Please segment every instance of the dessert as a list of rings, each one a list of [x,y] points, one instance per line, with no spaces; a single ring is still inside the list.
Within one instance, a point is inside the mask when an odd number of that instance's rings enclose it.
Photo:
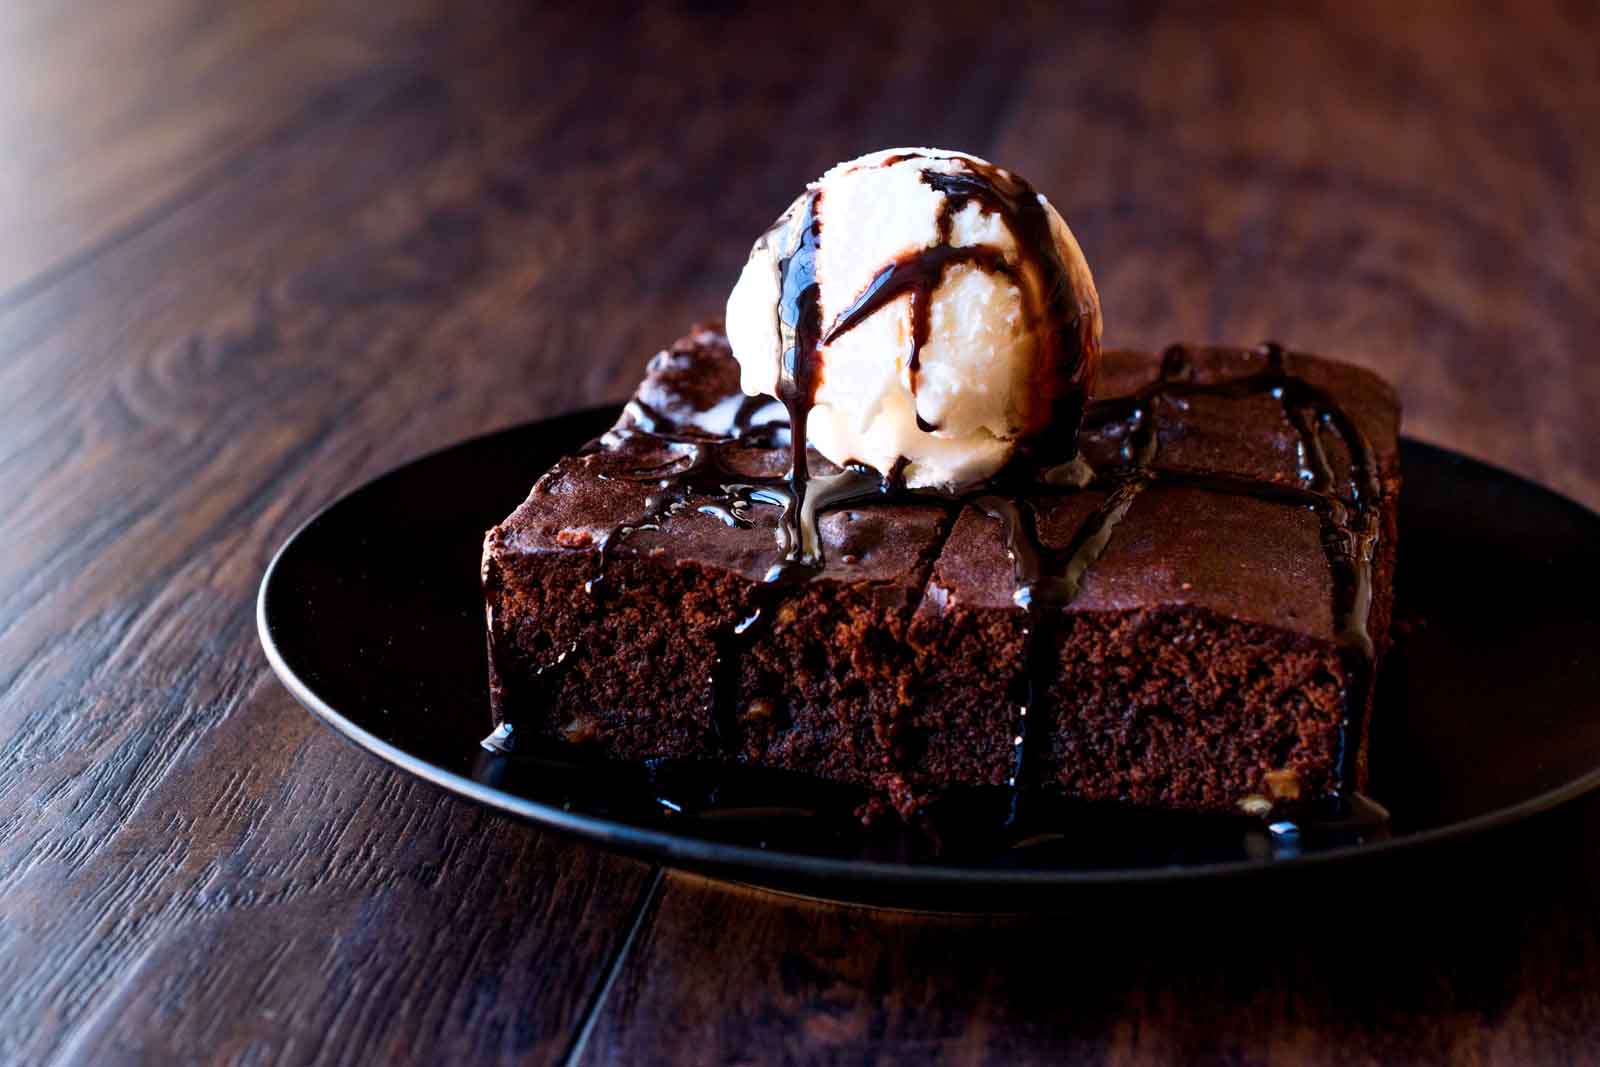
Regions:
[[[784,397],[811,447],[837,464],[860,462],[885,473],[898,463],[907,487],[961,488],[997,474],[1024,440],[1049,434],[1069,452],[1086,385],[1094,375],[1101,326],[1098,298],[1082,251],[1056,210],[1018,178],[980,159],[932,149],[891,149],[838,165],[807,189],[758,242],[728,301],[727,328],[746,394]]]
[[[1285,805],[1343,801],[1362,788],[1374,666],[1386,643],[1396,530],[1398,406],[1392,390],[1368,371],[1267,345],[1252,349],[1175,346],[1161,355],[1098,351],[1099,302],[1046,204],[1014,176],[968,157],[894,149],[865,166],[934,162],[949,180],[929,227],[911,226],[875,272],[794,261],[828,245],[827,180],[777,223],[729,302],[741,351],[712,323],[657,355],[614,428],[541,476],[524,504],[486,536],[483,569],[496,737],[580,745],[610,758],[734,760],[860,784],[888,795],[903,812],[950,786],[1054,789],[1076,798],[1174,809],[1265,814]],[[1007,283],[964,305],[980,284],[968,277],[945,313],[999,305],[1010,334],[976,326],[1011,392],[997,405],[961,399],[982,384],[931,342],[940,293],[953,267],[976,265]],[[839,344],[876,281],[892,325],[867,349]],[[755,324],[740,291],[777,293],[772,329]],[[998,219],[1011,244],[990,224],[966,230],[939,220],[971,214]],[[876,372],[873,389],[830,394],[826,382],[862,381]],[[824,453],[807,433],[825,421]]]

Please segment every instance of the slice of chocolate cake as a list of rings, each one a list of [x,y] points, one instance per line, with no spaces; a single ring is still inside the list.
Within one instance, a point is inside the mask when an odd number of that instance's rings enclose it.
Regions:
[[[1163,355],[1107,352],[1072,462],[1053,466],[1020,455],[996,479],[963,493],[907,489],[902,481],[838,467],[810,452],[808,485],[794,492],[787,412],[774,400],[742,396],[738,368],[718,327],[703,328],[658,355],[614,429],[547,472],[508,520],[488,532],[483,561],[494,716],[503,737],[567,741],[615,758],[699,757],[793,770],[888,791],[904,809],[932,791],[963,785],[1055,788],[1073,797],[1178,809],[1267,813],[1276,803],[1344,798],[1362,787],[1373,674],[1388,633],[1396,529],[1398,404],[1391,388],[1366,370],[1268,346],[1253,350],[1175,347]]]

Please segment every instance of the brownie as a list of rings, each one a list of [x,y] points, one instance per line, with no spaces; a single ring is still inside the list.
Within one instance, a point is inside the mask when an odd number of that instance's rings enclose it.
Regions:
[[[1021,460],[994,485],[960,496],[907,491],[809,455],[814,499],[839,501],[815,519],[820,558],[801,568],[784,562],[780,542],[792,530],[787,415],[777,401],[740,395],[737,366],[718,327],[708,326],[657,354],[614,429],[546,472],[521,507],[487,534],[483,559],[493,716],[517,741],[558,740],[626,761],[662,757],[726,760],[796,771],[885,791],[905,811],[948,786],[1046,787],[1076,798],[1185,810],[1268,812],[1281,805],[1347,798],[1363,786],[1372,676],[1387,641],[1396,532],[1398,402],[1390,386],[1360,368],[1276,348],[1174,347],[1161,355],[1107,351],[1073,465],[1029,470]]]

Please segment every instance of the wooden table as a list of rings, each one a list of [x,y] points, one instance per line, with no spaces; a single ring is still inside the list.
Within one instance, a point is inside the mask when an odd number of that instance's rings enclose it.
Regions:
[[[1600,805],[1580,804],[1498,836],[1399,863],[1149,893],[1064,895],[1058,916],[958,919],[852,910],[771,896],[625,861],[493,816],[384,768],[311,721],[270,674],[255,637],[252,597],[270,552],[315,508],[388,466],[470,434],[625,396],[646,355],[721,305],[754,236],[807,179],[836,160],[892,143],[963,147],[1013,166],[1050,194],[1072,223],[1098,275],[1112,344],[1277,338],[1370,364],[1399,384],[1411,434],[1487,458],[1600,506],[1600,136],[1600,23],[1573,4],[1495,14],[1332,4],[1322,14],[1094,9],[1062,17],[977,3],[937,16],[915,4],[550,11],[513,1],[385,3],[32,0],[0,16],[0,1063],[857,1061],[1576,1062],[1600,1057]]]

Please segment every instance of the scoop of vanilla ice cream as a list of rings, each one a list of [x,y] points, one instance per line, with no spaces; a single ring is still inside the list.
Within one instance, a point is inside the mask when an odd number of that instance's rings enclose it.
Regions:
[[[928,299],[926,335],[914,370],[914,295],[905,291],[818,349],[820,376],[807,426],[810,445],[838,465],[856,461],[887,473],[902,457],[908,486],[952,489],[982,481],[1002,468],[1023,439],[1046,430],[1058,374],[1073,371],[1057,365],[1085,338],[1093,345],[1088,374],[1096,362],[1101,315],[1089,268],[1070,230],[1047,201],[1039,197],[1080,325],[1062,343],[1044,317],[1049,283],[1004,216],[976,198],[947,199],[923,174],[970,174],[989,165],[978,158],[934,149],[886,149],[834,167],[812,186],[756,245],[727,303],[726,328],[747,394],[776,394],[782,355],[778,318],[782,259],[795,245],[806,198],[818,192],[815,273],[824,335],[890,265],[939,246],[991,250],[1005,265],[1004,271],[958,258],[947,263]]]

